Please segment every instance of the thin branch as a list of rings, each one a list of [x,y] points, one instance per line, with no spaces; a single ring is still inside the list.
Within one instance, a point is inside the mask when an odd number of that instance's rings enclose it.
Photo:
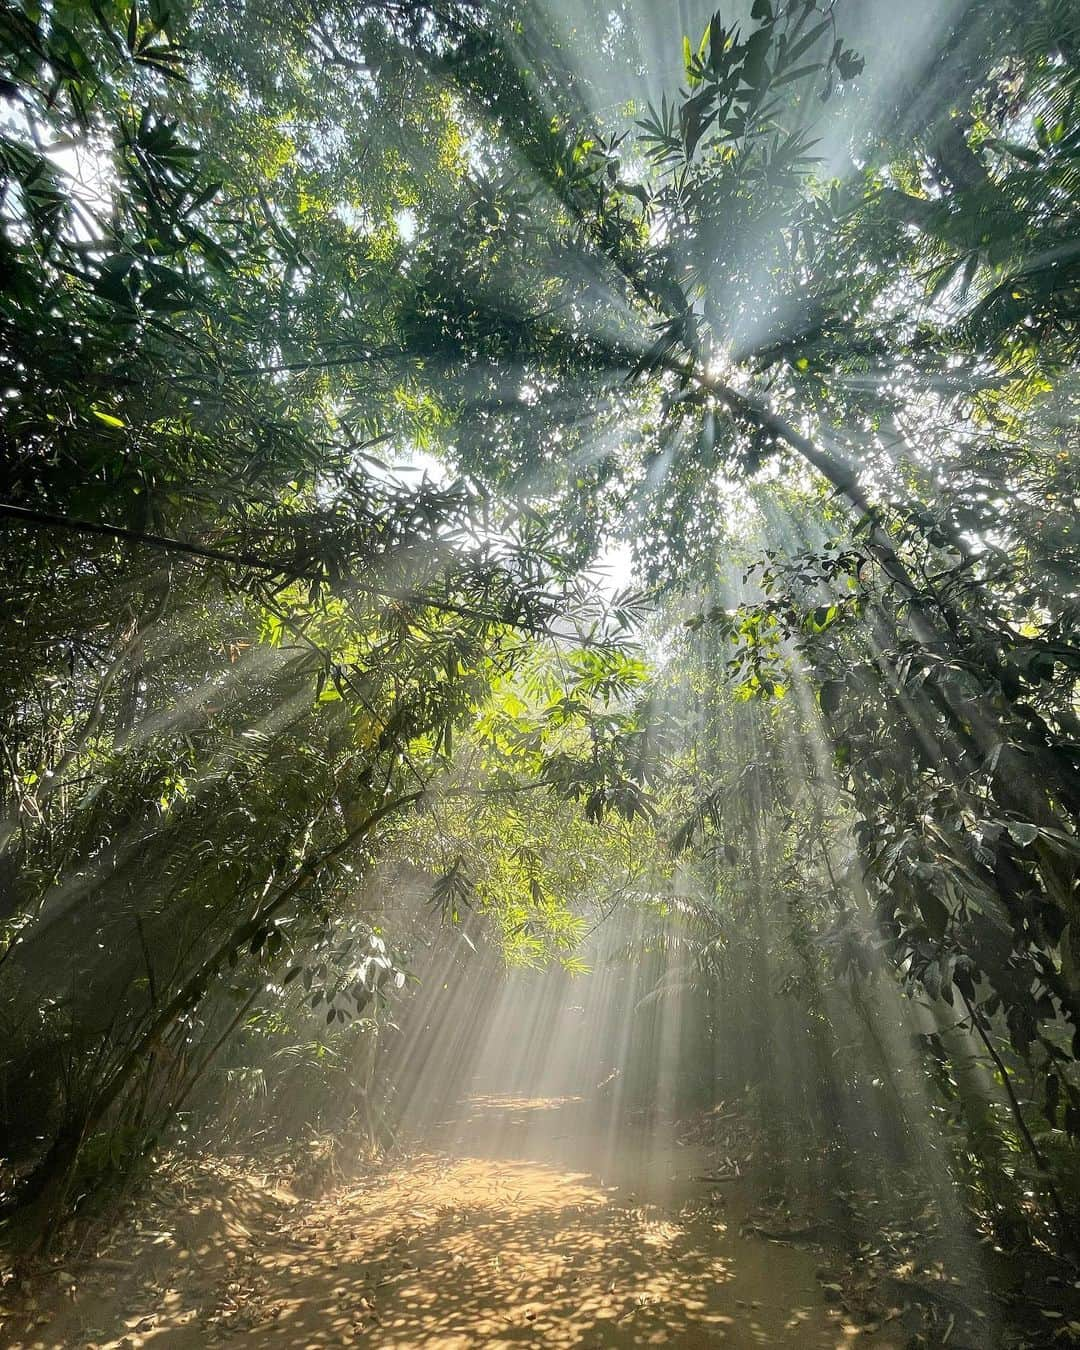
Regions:
[[[225,562],[271,573],[281,573],[286,570],[283,566],[256,555],[228,552],[162,535],[155,534],[99,522],[88,521],[0,501],[0,514],[31,525],[49,526],[80,533],[95,534],[186,554],[205,559]]]
[[[29,525],[61,528],[77,533],[94,534],[213,561],[217,561],[294,580],[314,580],[314,574],[289,568],[286,564],[248,553],[225,551],[171,537],[103,523],[83,520],[0,501],[0,514]],[[552,637],[561,636],[544,625],[532,625],[475,607],[445,600],[406,588],[379,586],[351,579],[346,583],[350,589],[369,596],[438,610],[463,617]]]
[[[1061,1226],[1063,1236],[1074,1250],[1077,1244],[1077,1234],[1061,1196],[1054,1182],[1051,1170],[1043,1153],[1028,1127],[1009,1072],[1001,1056],[993,1044],[986,1028],[962,989],[958,989],[972,1026],[996,1067],[1006,1094],[1014,1120],[1027,1148],[1043,1177],[1044,1182]]]

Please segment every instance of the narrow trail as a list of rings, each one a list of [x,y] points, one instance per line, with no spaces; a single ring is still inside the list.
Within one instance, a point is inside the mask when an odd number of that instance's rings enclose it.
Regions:
[[[470,1098],[414,1154],[308,1201],[246,1177],[222,1177],[217,1195],[201,1188],[171,1214],[158,1211],[159,1228],[120,1236],[108,1256],[61,1276],[59,1284],[5,1324],[12,1347],[177,1347],[233,1344],[294,1350],[349,1345],[456,1349],[474,1346],[796,1346],[801,1348],[900,1345],[882,1330],[868,1336],[825,1302],[814,1252],[739,1232],[751,1202],[743,1183],[711,1184],[703,1174],[714,1160],[693,1146],[651,1142],[647,1150],[597,1137],[580,1100]]]

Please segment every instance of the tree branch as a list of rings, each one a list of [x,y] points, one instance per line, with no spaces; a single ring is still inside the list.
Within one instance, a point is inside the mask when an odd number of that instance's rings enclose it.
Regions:
[[[242,552],[229,552],[171,537],[103,523],[83,520],[0,501],[0,514],[29,525],[58,528],[77,533],[94,534],[212,561],[217,561],[294,580],[314,580],[313,574],[290,568],[285,563]],[[542,625],[531,625],[471,606],[440,599],[411,589],[381,586],[350,579],[347,587],[366,595],[432,609],[536,634],[557,635]]]

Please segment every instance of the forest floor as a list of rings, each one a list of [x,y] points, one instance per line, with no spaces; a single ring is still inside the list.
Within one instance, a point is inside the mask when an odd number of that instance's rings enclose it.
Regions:
[[[336,1183],[313,1200],[268,1177],[208,1159],[173,1168],[138,1210],[138,1222],[113,1234],[90,1258],[65,1262],[5,1301],[1,1343],[14,1347],[189,1348],[228,1343],[296,1350],[351,1345],[390,1347],[552,1346],[681,1346],[899,1347],[908,1343],[899,1306],[875,1321],[844,1311],[852,1305],[812,1244],[777,1240],[754,1222],[755,1190],[735,1165],[718,1167],[714,1149],[650,1134],[647,1148],[600,1136],[589,1110],[577,1099],[518,1099],[470,1098],[415,1151]]]

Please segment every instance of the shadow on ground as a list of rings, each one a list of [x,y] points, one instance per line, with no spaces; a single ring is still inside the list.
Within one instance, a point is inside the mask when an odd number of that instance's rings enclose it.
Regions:
[[[7,1324],[9,1346],[190,1348],[223,1342],[295,1350],[346,1345],[461,1348],[476,1346],[758,1346],[827,1347],[900,1344],[881,1332],[867,1336],[826,1305],[811,1252],[738,1232],[745,1205],[737,1185],[713,1185],[703,1175],[708,1159],[674,1142],[617,1154],[589,1132],[589,1115],[578,1100],[473,1098],[436,1133],[427,1150],[307,1203],[246,1178],[221,1178],[223,1192],[203,1194],[194,1212],[173,1215],[159,1230],[125,1237],[113,1266],[92,1263],[74,1282],[73,1297],[46,1297]]]

